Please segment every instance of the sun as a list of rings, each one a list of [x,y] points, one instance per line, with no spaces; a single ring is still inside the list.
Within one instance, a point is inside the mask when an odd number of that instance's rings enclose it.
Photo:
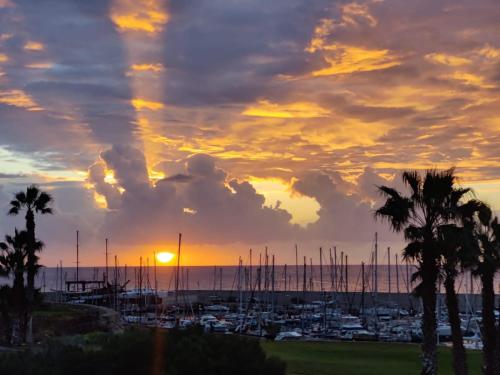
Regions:
[[[168,252],[160,252],[156,254],[156,256],[157,260],[161,263],[168,263],[176,256],[172,253]]]

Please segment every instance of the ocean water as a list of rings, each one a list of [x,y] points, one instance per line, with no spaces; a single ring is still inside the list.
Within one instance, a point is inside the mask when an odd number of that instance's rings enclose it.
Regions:
[[[248,290],[251,288],[258,289],[259,273],[261,274],[261,289],[266,288],[266,270],[264,266],[259,270],[258,266],[249,267],[227,266],[191,266],[180,268],[179,288],[185,290],[238,290],[239,285]],[[361,291],[363,286],[362,266],[358,265],[350,265],[346,268],[334,267],[313,265],[305,268],[305,282],[307,290],[344,291]],[[128,289],[139,288],[142,273],[142,287],[148,287],[155,288],[155,279],[158,290],[170,291],[175,290],[175,283],[176,267],[170,266],[160,266],[156,267],[117,267],[109,267],[108,281],[113,283],[116,277],[117,282],[122,285],[126,283]],[[378,266],[376,288],[377,292],[405,293],[412,290],[415,285],[410,279],[415,268],[410,265],[390,266]],[[36,279],[36,284],[44,291],[61,290],[61,284],[65,289],[66,281],[76,281],[76,268],[71,267],[60,269],[48,267],[41,269]],[[274,268],[274,291],[293,290],[304,290],[304,266],[300,264],[297,270],[295,266],[280,266]],[[480,293],[480,284],[478,279],[471,280],[469,272],[458,278],[456,288],[459,293]],[[103,280],[106,272],[105,267],[80,267],[78,280]],[[371,292],[375,290],[375,275],[373,267],[366,266],[364,274],[365,292]],[[272,290],[273,269],[270,265],[267,269],[267,289]]]

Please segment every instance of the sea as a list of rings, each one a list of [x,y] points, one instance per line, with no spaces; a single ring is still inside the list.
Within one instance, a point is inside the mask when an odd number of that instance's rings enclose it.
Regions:
[[[365,266],[363,271],[362,265],[351,265],[342,267],[311,265],[288,266],[276,265],[273,270],[272,266],[265,267],[211,266],[180,266],[179,271],[179,290],[222,290],[227,291],[243,289],[259,289],[259,273],[260,275],[260,288],[279,291],[319,291],[361,292],[364,288],[365,292],[404,293],[411,292],[418,282],[411,279],[416,268],[412,265],[386,265],[378,266],[376,273],[374,267]],[[177,268],[173,266],[130,267],[109,267],[107,281],[113,284],[125,285],[127,289],[141,288],[151,288],[163,291],[175,291]],[[54,267],[42,267],[36,278],[36,285],[44,292],[66,289],[66,281],[77,281],[77,267],[65,267],[61,269]],[[457,279],[456,288],[459,293],[481,293],[479,280],[471,277],[470,273],[464,273]],[[79,267],[78,272],[78,281],[103,281],[106,277],[106,267]],[[7,282],[7,279],[0,280],[0,284]],[[439,289],[443,291],[442,284]]]

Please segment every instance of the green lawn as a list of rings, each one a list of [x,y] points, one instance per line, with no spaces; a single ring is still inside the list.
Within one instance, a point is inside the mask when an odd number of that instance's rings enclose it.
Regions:
[[[365,375],[381,374],[385,375],[418,374],[420,369],[419,357],[420,349],[418,345],[408,344],[368,343],[348,342],[264,342],[263,346],[269,355],[277,356],[287,362],[287,375],[332,375],[336,374],[347,375]],[[451,351],[446,348],[440,348],[439,355],[439,374],[452,374],[451,363]],[[480,374],[481,352],[475,351],[469,353],[469,362],[470,374]]]

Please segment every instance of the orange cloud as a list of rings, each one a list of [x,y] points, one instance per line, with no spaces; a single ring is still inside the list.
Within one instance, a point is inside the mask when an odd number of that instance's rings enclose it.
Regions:
[[[372,27],[376,26],[378,22],[376,18],[370,14],[368,6],[365,4],[352,3],[342,6],[342,25],[358,25],[360,21],[364,21],[368,23]]]
[[[484,78],[481,76],[476,74],[465,72],[461,72],[457,71],[452,74],[444,77],[459,81],[466,85],[474,86],[482,88],[495,88],[495,85],[490,84],[486,83]]]
[[[495,48],[488,44],[485,45],[485,46],[478,51],[478,53],[482,56],[486,57],[490,59],[494,59],[500,56],[500,49]]]
[[[426,59],[432,62],[438,63],[450,66],[458,66],[467,65],[471,63],[471,60],[470,60],[466,58],[455,56],[443,53],[430,53],[432,54],[427,54],[425,57]]]
[[[133,31],[144,32],[150,34],[155,34],[162,31],[164,26],[168,21],[169,16],[162,8],[161,4],[157,1],[153,0],[134,1],[132,0],[119,0],[114,2],[111,11],[110,17],[117,27],[119,31]]]
[[[17,107],[26,108],[31,111],[41,110],[41,108],[36,104],[32,98],[21,90],[15,90],[0,91],[0,103]]]
[[[242,112],[243,115],[249,116],[264,117],[287,118],[310,118],[325,117],[329,115],[330,111],[319,106],[318,104],[309,102],[299,102],[281,105],[279,104],[272,103],[266,100],[259,101],[257,106],[251,106]]]
[[[52,68],[54,64],[50,62],[41,62],[39,63],[34,63],[25,65],[25,67],[33,69],[48,69]]]
[[[269,206],[275,206],[277,203],[282,208],[288,211],[292,216],[291,223],[305,226],[310,223],[317,221],[318,217],[317,212],[320,208],[320,206],[316,200],[316,199],[299,194],[293,191],[290,184],[276,178],[265,178],[251,177],[248,181],[256,190],[260,194],[264,195],[265,199],[265,204]]]
[[[44,50],[44,46],[42,43],[33,41],[29,41],[24,45],[24,49],[30,51],[42,51]]]
[[[311,72],[313,76],[323,76],[353,73],[387,69],[402,64],[397,56],[387,49],[368,49],[355,46],[340,44],[331,44],[333,45],[323,46],[323,50],[330,52],[324,58],[331,65],[326,68]]]
[[[150,101],[144,99],[136,98],[131,101],[133,107],[137,110],[142,110],[144,109],[156,111],[164,108],[164,104],[160,102]]]
[[[136,71],[143,71],[160,72],[164,70],[164,68],[163,64],[159,63],[152,63],[150,64],[132,64],[130,68],[131,70]]]

